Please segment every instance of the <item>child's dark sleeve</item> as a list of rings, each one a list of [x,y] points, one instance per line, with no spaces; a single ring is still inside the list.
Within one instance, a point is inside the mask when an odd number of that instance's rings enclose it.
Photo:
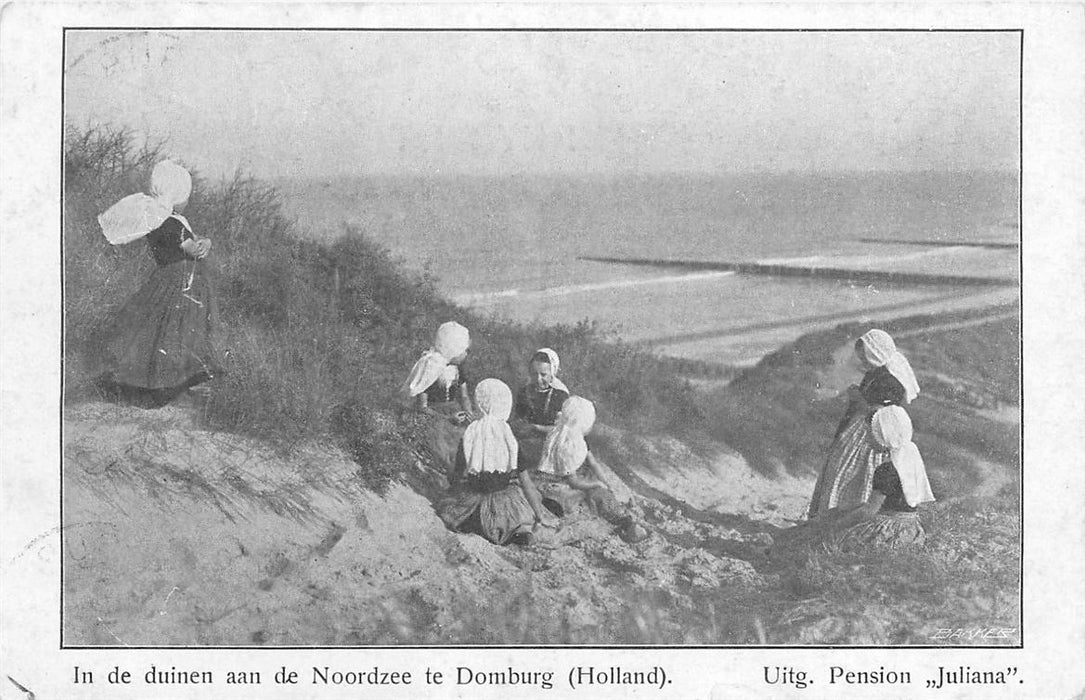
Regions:
[[[896,495],[901,492],[901,484],[895,468],[891,462],[885,462],[877,468],[874,474],[872,484],[872,489],[877,491],[888,497]]]

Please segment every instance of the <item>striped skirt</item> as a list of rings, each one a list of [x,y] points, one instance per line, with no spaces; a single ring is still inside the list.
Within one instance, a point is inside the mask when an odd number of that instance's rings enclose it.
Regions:
[[[873,439],[870,420],[876,406],[856,412],[838,435],[831,446],[825,465],[818,479],[808,511],[809,518],[833,508],[855,506],[866,502],[871,494],[874,470],[889,458],[889,452],[876,444]]]

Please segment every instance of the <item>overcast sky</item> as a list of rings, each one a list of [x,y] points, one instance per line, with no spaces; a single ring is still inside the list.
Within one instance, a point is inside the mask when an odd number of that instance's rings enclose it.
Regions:
[[[1018,154],[1019,35],[1012,33],[896,33],[700,32],[694,33],[456,32],[262,32],[174,31],[68,31],[66,42],[66,123],[77,126],[107,122],[168,141],[168,150],[211,177],[242,168],[260,177],[371,174],[698,172],[905,169],[1016,169]]]

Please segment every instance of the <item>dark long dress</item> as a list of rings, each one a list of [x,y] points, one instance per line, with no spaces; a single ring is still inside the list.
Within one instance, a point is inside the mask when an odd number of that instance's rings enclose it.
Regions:
[[[102,350],[102,382],[122,387],[155,390],[175,389],[193,386],[225,373],[213,343],[218,314],[211,276],[207,265],[190,257],[181,247],[181,242],[194,237],[180,221],[172,216],[145,237],[157,266],[144,284],[119,310],[108,328]]]
[[[832,508],[859,505],[867,500],[871,491],[874,471],[888,456],[888,451],[878,447],[872,440],[870,419],[879,408],[889,405],[901,405],[907,395],[903,386],[884,366],[867,371],[859,385],[857,395],[853,396],[843,419],[839,425],[824,466],[815,487],[808,510],[808,518]]]
[[[461,443],[456,455],[456,462],[449,492],[435,503],[435,508],[439,516],[449,529],[459,532],[473,532],[496,544],[507,544],[516,537],[530,534],[535,524],[535,514],[520,484],[518,472],[486,472],[479,474],[466,474],[466,457]]]

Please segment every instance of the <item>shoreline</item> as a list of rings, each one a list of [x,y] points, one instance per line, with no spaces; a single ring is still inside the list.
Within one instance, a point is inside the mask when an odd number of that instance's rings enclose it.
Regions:
[[[846,324],[865,323],[888,323],[922,315],[932,317],[932,324],[937,317],[944,316],[954,320],[963,313],[972,323],[983,323],[995,317],[1010,313],[1007,309],[1019,300],[1020,294],[1017,289],[1010,289],[944,297],[920,304],[901,303],[836,314],[827,314],[816,318],[757,325],[745,328],[726,328],[705,333],[705,337],[678,344],[694,351],[677,354],[669,353],[660,349],[674,346],[666,342],[649,343],[654,352],[667,356],[711,362],[711,355],[722,355],[719,344],[722,339],[730,338],[767,348],[764,352],[744,353],[742,359],[717,363],[728,367],[743,369],[754,367],[767,356],[807,335]],[[951,324],[961,321],[949,320]]]
[[[1001,289],[957,290],[918,299],[911,298],[879,304],[766,321],[734,322],[724,325],[661,333],[630,330],[619,321],[606,319],[609,301],[603,298],[613,290],[598,292],[581,306],[588,308],[603,307],[603,315],[576,317],[506,314],[507,309],[488,305],[463,304],[464,308],[487,317],[528,324],[557,325],[586,321],[597,325],[603,335],[646,351],[658,357],[699,365],[711,365],[728,373],[754,367],[766,357],[809,334],[826,331],[841,325],[861,323],[882,324],[918,316],[930,317],[930,325],[936,325],[936,318],[946,316],[951,324],[965,318],[980,323],[992,316],[1008,313],[1007,309],[1019,302],[1020,290],[1014,287]],[[889,288],[886,292],[914,293],[919,290],[904,288]]]

